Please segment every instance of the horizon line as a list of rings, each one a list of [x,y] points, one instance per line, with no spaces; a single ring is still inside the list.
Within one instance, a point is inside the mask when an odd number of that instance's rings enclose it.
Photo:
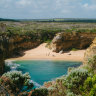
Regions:
[[[4,18],[0,17],[0,19],[7,19],[20,20],[39,20],[52,19],[96,19],[96,18],[75,18],[77,17],[71,18],[58,18],[60,17],[56,18],[18,18],[20,19],[12,18]]]

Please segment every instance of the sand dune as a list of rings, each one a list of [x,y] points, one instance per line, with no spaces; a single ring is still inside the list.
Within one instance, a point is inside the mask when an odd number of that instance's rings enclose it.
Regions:
[[[85,50],[72,51],[63,53],[63,54],[53,52],[49,49],[45,47],[46,45],[46,43],[44,43],[42,44],[36,48],[23,52],[26,54],[24,56],[17,58],[12,58],[10,59],[17,60],[59,60],[74,61],[83,61],[84,54]]]

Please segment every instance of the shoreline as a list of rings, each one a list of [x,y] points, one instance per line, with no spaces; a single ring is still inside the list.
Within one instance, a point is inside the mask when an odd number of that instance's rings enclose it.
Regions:
[[[6,59],[5,61],[13,61],[28,60],[45,60],[60,61],[71,61],[82,62],[83,60],[84,55],[85,51],[85,50],[70,51],[68,52],[63,53],[63,54],[52,52],[53,51],[47,48],[46,47],[46,43],[44,43],[42,44],[36,48],[28,50],[29,51],[25,51],[23,56],[19,57]]]
[[[74,60],[69,58],[69,59],[64,58],[66,59],[62,58],[52,58],[54,59],[51,58],[47,59],[49,58],[44,59],[46,58],[33,58],[31,59],[27,58],[29,59],[25,58],[27,59],[23,58],[11,58],[4,60],[7,61],[29,61],[30,59],[30,61],[34,60],[32,61],[36,60],[41,61],[39,60],[43,61],[47,61],[45,60],[52,61],[67,61],[72,62],[70,61],[75,62],[83,62],[82,58],[81,60],[79,59],[74,59]]]

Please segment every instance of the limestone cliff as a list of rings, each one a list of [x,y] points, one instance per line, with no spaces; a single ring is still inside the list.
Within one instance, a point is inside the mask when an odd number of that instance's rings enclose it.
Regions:
[[[92,56],[96,55],[96,37],[93,41],[93,42],[90,46],[86,51],[84,55],[84,64],[87,64],[89,58],[94,57]]]
[[[34,41],[31,36],[22,36],[16,35],[12,36],[2,35],[0,37],[0,74],[2,74],[4,70],[4,60],[7,58],[11,57],[15,55],[20,55],[20,51],[22,51],[28,49],[33,48],[37,46],[41,43],[41,41],[37,39],[37,40]]]
[[[35,38],[35,40],[33,39],[34,35],[33,37],[28,35],[21,35],[23,36],[15,35],[9,35],[11,34],[7,35],[9,34],[5,35],[6,34],[2,35],[4,34],[0,35],[0,74],[3,73],[4,69],[4,60],[7,58],[9,58],[15,55],[21,55],[19,54],[21,50],[22,51],[23,51],[27,49],[34,48],[40,44],[41,42],[42,44],[42,40],[37,36],[34,36],[39,38]],[[58,52],[62,50],[64,51],[69,50],[73,48],[82,49],[87,48],[92,42],[94,38],[95,36],[96,38],[96,33],[69,33],[63,32],[58,34],[57,34],[55,38],[52,41],[52,42],[49,47],[52,48],[53,51]]]
[[[96,33],[82,33],[84,32],[80,33],[71,33],[61,32],[63,33],[58,33],[54,38],[49,46],[49,48],[53,50],[54,52],[67,51],[72,49],[73,48],[80,49],[84,49],[88,47],[89,47],[89,45],[93,42],[91,41],[95,38],[96,34]]]

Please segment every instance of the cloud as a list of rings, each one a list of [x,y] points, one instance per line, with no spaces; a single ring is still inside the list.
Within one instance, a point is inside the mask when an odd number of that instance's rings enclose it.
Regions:
[[[96,0],[92,0],[91,4],[85,3],[83,6],[83,8],[86,8],[84,9],[88,11],[89,10],[93,11],[96,10]]]
[[[0,7],[5,8],[7,8],[10,4],[12,0],[0,0]]]
[[[0,0],[0,17],[9,18],[53,18],[57,17],[56,18],[60,17],[64,18],[64,17],[68,18],[70,17],[74,18],[81,17],[95,17],[96,15],[96,0]]]
[[[20,0],[16,2],[18,5],[23,6],[29,5],[33,2],[30,0]]]
[[[89,4],[87,3],[83,5],[84,8],[88,8],[89,6]]]

